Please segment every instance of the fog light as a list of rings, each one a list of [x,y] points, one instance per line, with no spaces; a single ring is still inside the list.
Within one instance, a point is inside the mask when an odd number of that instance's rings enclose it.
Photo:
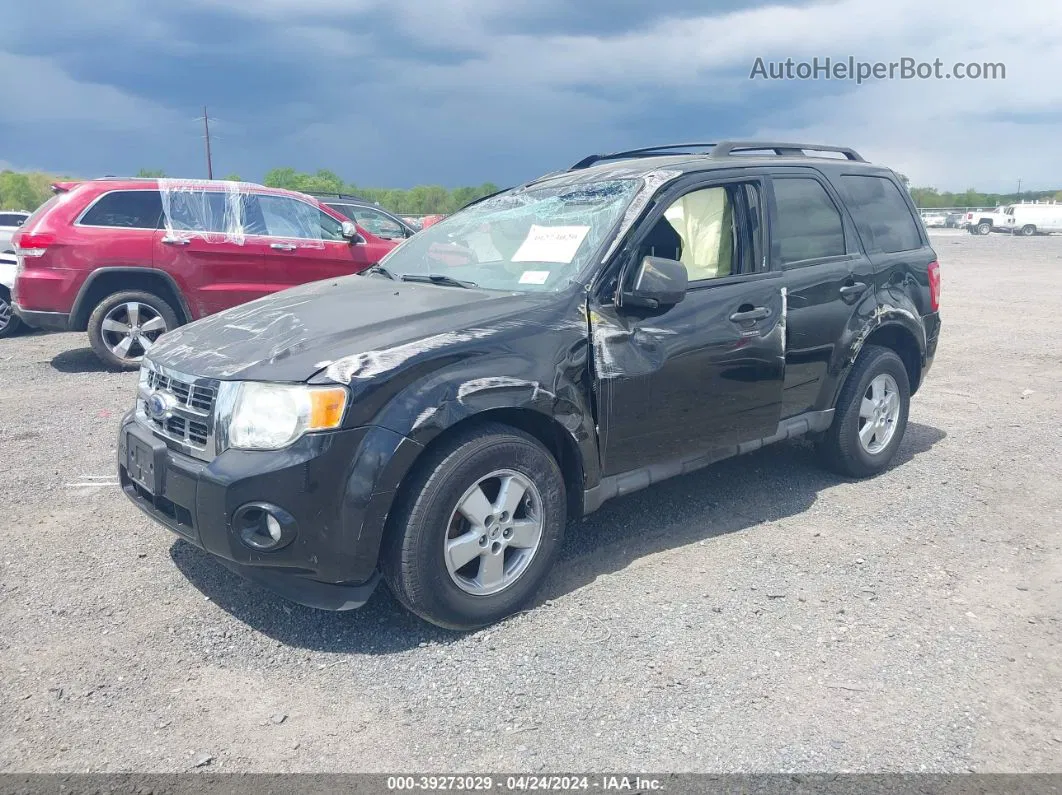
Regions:
[[[282,534],[280,524],[272,514],[266,513],[266,526],[269,535],[274,542],[280,542]]]
[[[257,551],[268,552],[276,551],[288,545],[294,538],[297,530],[295,520],[289,513],[274,505],[263,503],[250,503],[239,508],[233,516],[232,526],[243,544]]]

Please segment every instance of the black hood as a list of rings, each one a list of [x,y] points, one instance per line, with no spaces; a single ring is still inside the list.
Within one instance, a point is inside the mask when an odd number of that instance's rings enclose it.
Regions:
[[[556,300],[555,294],[517,294],[479,289],[396,282],[380,276],[350,276],[303,285],[235,307],[167,333],[150,349],[149,360],[189,375],[222,379],[297,382],[306,380],[339,358],[411,344],[430,337],[439,348],[449,332],[486,327]]]

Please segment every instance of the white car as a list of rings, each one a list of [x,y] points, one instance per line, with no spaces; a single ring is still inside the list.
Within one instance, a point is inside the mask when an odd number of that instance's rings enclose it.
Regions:
[[[0,211],[0,253],[11,248],[11,237],[22,225],[31,214],[23,211]]]
[[[928,228],[944,228],[947,223],[947,216],[943,213],[927,213],[923,215],[924,225]]]
[[[17,261],[13,252],[6,250],[0,250],[0,338],[12,336],[21,324],[20,320],[12,313],[11,294],[15,279],[15,274],[17,267]]]

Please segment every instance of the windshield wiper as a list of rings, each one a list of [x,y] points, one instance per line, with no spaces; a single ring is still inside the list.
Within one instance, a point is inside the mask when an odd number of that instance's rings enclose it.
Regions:
[[[398,280],[395,274],[382,265],[374,264],[361,273],[364,275],[373,274],[380,274],[392,280]]]
[[[415,274],[404,274],[399,278],[403,281],[429,283],[466,288],[473,288],[479,286],[474,282],[465,280],[461,280],[441,274]]]

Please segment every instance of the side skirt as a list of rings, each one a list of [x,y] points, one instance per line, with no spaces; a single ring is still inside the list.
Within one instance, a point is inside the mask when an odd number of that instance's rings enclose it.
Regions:
[[[724,459],[754,451],[766,445],[812,433],[823,432],[830,427],[834,414],[834,408],[823,411],[804,413],[781,421],[775,433],[767,437],[727,447],[717,448],[700,455],[658,463],[615,475],[604,477],[597,486],[583,492],[583,516],[595,511],[607,500],[637,491],[667,479],[692,472]]]

